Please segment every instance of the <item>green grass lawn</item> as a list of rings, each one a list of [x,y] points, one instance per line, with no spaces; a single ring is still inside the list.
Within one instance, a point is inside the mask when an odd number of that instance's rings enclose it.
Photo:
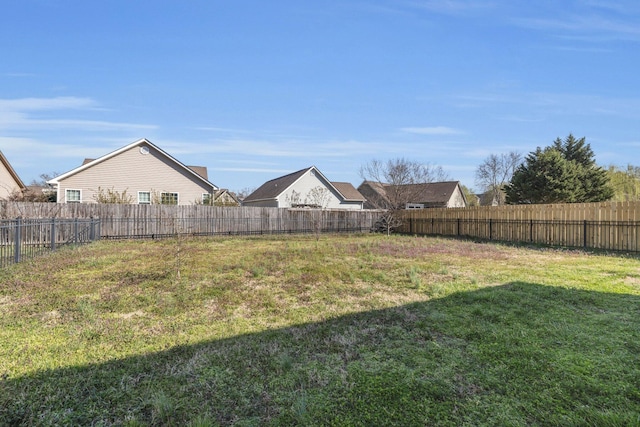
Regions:
[[[99,242],[88,246],[64,250],[0,271],[0,425],[255,426],[271,425],[398,426],[617,426],[640,425],[640,260],[630,256],[591,254],[578,251],[516,247],[468,241],[402,236],[352,235],[348,236],[237,238],[201,238],[154,241]]]

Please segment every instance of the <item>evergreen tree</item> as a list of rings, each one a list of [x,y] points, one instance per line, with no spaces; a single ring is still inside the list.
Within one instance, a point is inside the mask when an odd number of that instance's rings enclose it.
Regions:
[[[609,185],[609,177],[606,170],[597,166],[590,145],[586,143],[584,138],[577,139],[570,134],[564,141],[559,138],[550,146],[543,149],[539,147],[525,158],[525,162],[516,170],[510,182],[505,188],[508,203],[514,204],[543,203],[560,203],[593,202],[608,200],[613,197],[613,190]]]
[[[585,137],[577,139],[570,133],[564,141],[558,138],[553,143],[552,147],[558,150],[566,160],[575,162],[588,168],[589,167],[595,166],[594,154],[590,147],[590,145],[586,143]]]

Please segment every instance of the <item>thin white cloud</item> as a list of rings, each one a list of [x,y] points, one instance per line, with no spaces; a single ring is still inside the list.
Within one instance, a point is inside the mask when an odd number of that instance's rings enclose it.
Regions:
[[[411,7],[418,9],[423,9],[431,12],[443,14],[459,14],[468,12],[493,8],[495,7],[495,1],[467,0],[424,0],[422,1],[407,1],[406,4]]]
[[[155,125],[137,124],[118,122],[113,122],[90,120],[85,120],[63,119],[57,120],[54,119],[50,120],[28,120],[28,125],[50,128],[70,128],[78,130],[103,131],[106,130],[153,130],[159,128]]]
[[[179,154],[195,154],[199,153],[241,155],[245,158],[251,157],[306,158],[326,158],[362,155],[362,153],[373,152],[393,152],[403,149],[402,144],[382,143],[373,141],[369,142],[350,140],[339,140],[327,141],[308,138],[292,139],[281,138],[265,139],[246,139],[237,138],[233,139],[216,139],[205,142],[163,141],[158,143],[169,152]]]
[[[555,16],[551,18],[546,16],[514,19],[512,22],[516,25],[521,27],[544,32],[563,39],[589,42],[604,42],[621,40],[626,41],[640,41],[640,29],[634,19],[639,10],[630,10],[628,5],[614,4],[605,6],[599,2],[586,2],[578,5],[572,10],[565,13],[566,8],[558,10]]]
[[[586,6],[598,9],[606,10],[626,15],[633,13],[638,13],[640,10],[636,2],[608,0],[584,0],[585,7]]]
[[[537,116],[538,117],[531,117],[511,115],[504,115],[497,117],[500,120],[519,123],[535,123],[544,121],[545,120],[541,117]]]
[[[38,158],[65,158],[82,159],[88,156],[93,156],[97,157],[106,154],[104,147],[100,147],[88,146],[84,143],[63,143],[55,141],[42,141],[30,138],[0,137],[0,146],[3,152],[11,152],[13,156],[33,159]]]
[[[495,9],[497,5],[495,1],[477,0],[398,0],[386,3],[380,2],[358,3],[357,7],[368,12],[393,16],[418,16],[422,18],[426,17],[438,19],[438,15],[457,16],[474,15]]]
[[[201,127],[196,127],[192,129],[196,130],[209,132],[230,133],[250,133],[251,131],[240,129],[226,128],[222,127],[210,126],[205,126]]]
[[[257,168],[239,168],[217,167],[213,167],[212,170],[226,172],[238,172],[261,173],[266,173],[283,174],[290,173],[293,171],[289,169],[279,169]]]
[[[3,76],[13,78],[36,77],[35,76],[37,75],[33,73],[10,72],[6,72],[8,73],[4,73]]]
[[[399,129],[403,132],[413,134],[428,135],[440,135],[438,136],[447,135],[457,135],[465,133],[453,128],[442,126],[437,126],[435,127],[407,127]]]
[[[455,106],[459,108],[490,109],[507,106],[512,113],[508,116],[501,115],[503,120],[533,121],[540,121],[550,116],[565,115],[588,115],[601,116],[605,115],[640,119],[640,98],[627,98],[607,97],[585,94],[558,93],[546,92],[516,92],[509,94],[493,93],[466,94],[452,97]],[[526,110],[526,115],[522,115],[518,109]]]
[[[36,130],[71,129],[86,131],[111,131],[152,130],[158,127],[154,125],[104,121],[100,120],[89,120],[73,118],[34,118],[33,114],[37,112],[48,112],[49,114],[68,115],[70,110],[90,111],[94,112],[98,110],[98,104],[90,98],[72,97],[57,97],[53,98],[32,98],[10,99],[0,99],[0,129],[9,130],[23,130],[32,131]]]
[[[0,112],[12,111],[15,112],[51,110],[72,109],[82,109],[96,106],[96,102],[89,98],[71,97],[57,97],[53,98],[32,98],[10,99],[0,99]]]

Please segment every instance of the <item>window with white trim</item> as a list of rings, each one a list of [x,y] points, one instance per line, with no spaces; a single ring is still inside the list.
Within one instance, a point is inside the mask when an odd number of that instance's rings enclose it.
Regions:
[[[71,189],[66,189],[65,194],[65,199],[66,203],[81,203],[81,190]]]
[[[151,204],[151,193],[148,191],[139,191],[138,194],[138,204]]]
[[[202,196],[202,201],[203,205],[208,205],[212,204],[212,195],[209,193],[203,193]]]
[[[160,203],[166,205],[177,205],[178,203],[178,193],[166,192],[162,192],[161,195],[160,199]]]

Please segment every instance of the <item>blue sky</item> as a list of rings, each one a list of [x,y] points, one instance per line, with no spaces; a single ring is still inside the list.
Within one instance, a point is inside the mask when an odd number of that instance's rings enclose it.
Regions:
[[[601,166],[640,164],[640,3],[635,0],[423,0],[268,0],[160,0],[152,1],[22,0],[3,3],[0,23],[0,148],[26,184],[46,173],[63,173],[81,164],[82,160],[103,155],[145,137],[185,164],[208,166],[210,181],[231,191],[256,187],[268,180],[315,164],[331,181],[361,182],[359,167],[373,159],[405,158],[444,168],[450,177],[475,190],[475,170],[488,155],[516,151],[525,154],[570,134],[585,136]]]

